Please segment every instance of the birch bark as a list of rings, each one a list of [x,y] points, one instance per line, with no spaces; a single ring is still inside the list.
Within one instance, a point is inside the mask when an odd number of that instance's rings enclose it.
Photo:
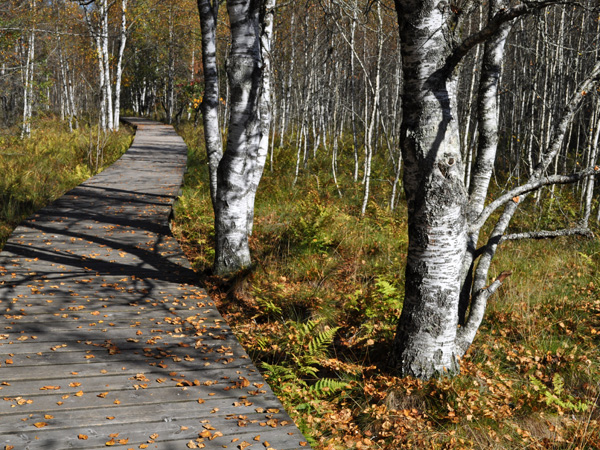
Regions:
[[[227,0],[227,9],[230,21],[231,37],[230,61],[228,69],[230,92],[230,111],[226,150],[221,157],[216,168],[216,185],[214,191],[215,228],[216,242],[214,272],[221,275],[233,273],[250,266],[251,262],[248,240],[252,227],[254,198],[264,166],[267,153],[270,122],[270,43],[272,37],[275,0],[260,1],[252,0]],[[218,8],[216,0],[213,4],[203,0],[198,0],[203,40],[203,59],[208,76],[203,112],[215,113],[205,118],[212,139],[207,147],[210,163],[213,168],[219,151],[220,134],[215,104],[211,104],[215,99],[218,106],[218,87],[210,82],[217,81],[215,33]]]
[[[481,323],[488,298],[496,291],[508,274],[503,274],[488,285],[488,268],[502,239],[541,238],[579,234],[588,235],[589,231],[582,228],[504,236],[510,221],[525,196],[545,186],[560,183],[572,183],[597,173],[600,169],[592,167],[567,176],[545,174],[563,146],[563,141],[586,94],[596,87],[600,79],[600,62],[596,64],[585,80],[573,92],[560,119],[554,121],[552,137],[546,147],[540,150],[537,164],[530,169],[530,179],[524,184],[510,190],[486,206],[485,202],[497,147],[498,117],[497,91],[502,59],[502,51],[512,20],[553,2],[523,3],[511,7],[505,0],[491,1],[489,19],[484,28],[460,41],[454,30],[460,30],[460,15],[442,1],[396,0],[402,50],[404,84],[403,105],[404,109],[400,141],[404,163],[404,186],[407,198],[409,243],[407,259],[404,306],[400,317],[391,362],[404,374],[426,379],[438,374],[457,372],[461,358],[472,342]],[[479,117],[480,133],[479,148],[468,196],[465,187],[456,112],[456,68],[471,48],[487,41],[479,98]],[[476,249],[479,232],[492,213],[501,206],[503,210],[483,248]],[[463,285],[463,300],[470,302],[468,319],[462,320],[467,308],[460,300]]]
[[[456,107],[456,80],[453,74],[447,75],[440,70],[451,50],[447,37],[454,22],[451,12],[435,1],[396,0],[402,46],[404,85],[403,105],[404,111],[401,132],[401,145],[404,163],[404,186],[407,197],[409,238],[406,273],[405,298],[394,344],[393,357],[394,363],[404,375],[427,378],[441,372],[457,372],[459,365],[455,343],[458,323],[457,316],[460,285],[460,269],[466,249],[466,209],[467,195],[464,189],[458,124],[454,114]]]
[[[203,119],[205,143],[209,165],[210,191],[213,208],[216,208],[217,181],[217,169],[223,154],[223,148],[222,137],[219,125],[219,88],[217,58],[216,33],[219,7],[219,0],[198,0],[198,5],[200,17],[202,40],[202,52],[205,88],[201,106]]]
[[[27,42],[27,57],[25,67],[23,98],[23,113],[21,134],[21,138],[29,137],[31,133],[31,123],[32,113],[33,91],[34,66],[35,54],[35,22],[34,20]],[[30,0],[30,6],[33,18],[35,16],[36,0]]]
[[[128,0],[122,0],[121,7],[120,41],[115,78],[115,89],[114,112],[114,129],[118,131],[119,130],[120,110],[120,97],[122,80],[123,64],[123,57],[126,45],[127,37],[127,8]]]

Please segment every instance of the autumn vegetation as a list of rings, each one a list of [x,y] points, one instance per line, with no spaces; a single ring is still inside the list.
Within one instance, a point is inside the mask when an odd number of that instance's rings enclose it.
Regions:
[[[174,232],[234,331],[315,449],[483,448],[598,448],[600,444],[599,382],[600,303],[598,299],[600,245],[597,240],[574,238],[552,241],[511,241],[493,266],[494,276],[509,266],[514,273],[489,306],[485,321],[457,377],[425,381],[397,377],[385,364],[402,304],[403,260],[407,248],[406,223],[402,211],[392,212],[374,202],[364,218],[360,219],[361,193],[359,189],[339,199],[330,176],[316,170],[293,186],[293,149],[282,147],[275,151],[281,165],[276,172],[266,171],[257,197],[255,231],[250,244],[258,267],[228,282],[211,276],[213,219],[209,192],[203,141],[189,124],[179,128],[190,149],[190,170],[175,213]],[[527,227],[538,218],[533,202],[517,227]],[[382,189],[376,199],[382,201],[390,193]],[[572,196],[566,188],[561,195]]]
[[[254,226],[249,241],[253,264],[231,277],[214,276],[215,235],[209,173],[201,111],[205,98],[201,35],[195,2],[122,1],[105,10],[109,43],[104,66],[82,9],[72,1],[40,2],[1,1],[2,46],[0,168],[0,215],[3,240],[20,219],[111,162],[131,142],[128,131],[110,132],[107,119],[109,97],[98,67],[106,69],[114,86],[120,44],[127,35],[123,72],[122,111],[174,123],[189,147],[189,171],[174,213],[173,230],[203,284],[315,450],[423,448],[560,449],[600,448],[600,358],[599,241],[589,235],[597,233],[600,214],[594,177],[580,173],[597,171],[600,128],[600,98],[596,84],[600,19],[595,1],[533,9],[514,21],[505,35],[502,74],[496,72],[498,108],[497,154],[484,204],[488,205],[536,175],[571,104],[575,107],[550,163],[543,167],[547,176],[573,176],[573,181],[513,196],[507,204],[519,210],[502,234],[510,237],[493,257],[484,289],[500,278],[503,283],[489,300],[481,327],[454,377],[437,376],[427,381],[401,375],[388,364],[404,301],[409,234],[407,197],[403,191],[401,44],[395,2],[358,0],[287,2],[277,9],[272,57],[272,117],[265,170],[256,195]],[[453,71],[459,95],[454,113],[466,191],[476,168],[483,122],[477,112],[485,51],[483,42],[470,51]],[[220,9],[216,31],[219,98],[215,105],[218,137],[227,139],[232,93],[226,77],[230,50],[229,23],[224,7]],[[481,29],[487,16],[487,2],[456,1],[448,6],[466,36]],[[484,248],[503,212],[498,208],[474,238]],[[537,240],[521,239],[566,231],[581,235]],[[90,18],[100,25],[101,0]],[[592,89],[576,90],[586,81]],[[441,172],[448,174],[454,159]],[[124,35],[121,18],[127,18]]]
[[[132,130],[127,128],[108,135],[99,131],[97,126],[83,124],[74,132],[69,132],[67,125],[53,115],[37,117],[30,139],[23,140],[18,137],[19,129],[4,130],[4,135],[0,136],[0,168],[3,175],[0,181],[0,248],[4,243],[11,232],[23,219],[111,164],[126,151],[132,141]]]

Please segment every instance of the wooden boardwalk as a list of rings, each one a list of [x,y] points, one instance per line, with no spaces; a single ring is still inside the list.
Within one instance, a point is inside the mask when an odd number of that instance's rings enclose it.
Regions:
[[[186,146],[169,125],[137,119],[138,131],[131,149],[111,167],[71,191],[21,224],[13,233],[0,256],[0,449],[96,449],[110,447],[129,449],[177,449],[194,448],[217,449],[303,449],[309,447],[203,290],[195,285],[195,276],[168,227],[168,217],[181,185],[186,163]]]

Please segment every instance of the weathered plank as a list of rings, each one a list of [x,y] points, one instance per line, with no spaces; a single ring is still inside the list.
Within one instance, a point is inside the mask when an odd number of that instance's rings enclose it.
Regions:
[[[202,448],[295,449],[309,447],[204,291],[195,285],[196,278],[175,239],[170,234],[168,218],[185,170],[187,148],[171,127],[144,120],[134,120],[138,128],[134,144],[120,160],[26,220],[14,232],[0,255],[0,441],[1,448],[30,449],[146,448],[163,449]]]

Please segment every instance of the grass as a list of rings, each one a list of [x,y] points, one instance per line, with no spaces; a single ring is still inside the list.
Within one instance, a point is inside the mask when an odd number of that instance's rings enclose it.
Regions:
[[[190,147],[190,165],[183,192],[176,210],[174,230],[195,269],[202,273],[208,289],[245,347],[315,449],[390,449],[408,448],[553,449],[600,448],[600,350],[600,301],[598,296],[600,252],[599,241],[573,238],[548,241],[506,242],[496,258],[490,274],[512,269],[514,273],[490,302],[486,317],[457,377],[427,381],[401,379],[386,371],[384,363],[401,307],[407,242],[405,205],[394,213],[385,208],[390,190],[389,175],[378,172],[366,218],[359,219],[361,187],[347,178],[353,168],[340,165],[339,179],[345,197],[340,199],[329,173],[330,162],[325,156],[305,169],[298,184],[292,187],[294,152],[290,149],[276,149],[274,172],[267,167],[257,196],[255,230],[250,243],[258,269],[228,283],[211,276],[213,224],[201,130],[185,125],[179,130]],[[329,330],[336,332],[331,345],[325,345]],[[527,214],[517,226],[526,226]],[[308,337],[306,327],[314,330]]]
[[[390,193],[390,176],[383,172],[374,174],[374,195],[364,219],[359,219],[362,189],[348,178],[353,167],[343,165],[351,156],[340,160],[340,185],[345,197],[340,199],[329,173],[330,161],[310,162],[296,185],[292,186],[295,154],[289,149],[276,149],[274,172],[267,169],[257,197],[255,231],[251,244],[258,269],[229,283],[211,276],[213,225],[201,131],[185,125],[180,130],[191,150],[186,184],[176,210],[174,228],[180,242],[243,344],[316,450],[405,448],[552,449],[600,448],[600,357],[599,242],[574,238],[539,242],[506,242],[491,268],[493,276],[506,269],[515,272],[491,301],[478,336],[464,360],[459,376],[428,381],[401,379],[386,371],[384,363],[402,303],[407,238],[404,205],[393,213],[384,208]],[[0,228],[2,241],[21,219],[92,174],[96,167],[97,131],[85,128],[72,134],[50,117],[38,121],[31,139],[23,141],[5,134],[0,140],[0,163],[4,176],[0,183]],[[114,159],[131,143],[130,133],[124,131],[102,143],[105,164]],[[530,219],[525,216],[517,225],[525,227]]]
[[[3,175],[0,181],[0,250],[14,228],[26,217],[57,198],[116,160],[129,148],[132,138],[132,132],[123,126],[119,132],[106,135],[99,135],[97,129],[84,126],[70,134],[66,125],[52,117],[41,117],[33,125],[31,138],[21,140],[17,129],[5,131],[0,138],[0,170]]]

